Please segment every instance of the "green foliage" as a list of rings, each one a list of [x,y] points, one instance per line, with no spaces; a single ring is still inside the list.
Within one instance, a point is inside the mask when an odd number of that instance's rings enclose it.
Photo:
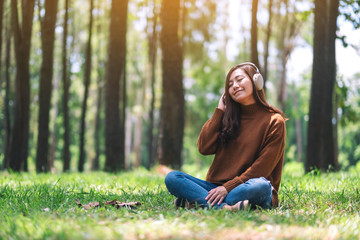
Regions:
[[[360,1],[356,0],[341,0],[340,2],[339,11],[340,15],[344,17],[345,19],[353,24],[354,29],[358,29],[360,26]]]
[[[336,83],[335,88],[335,92],[337,99],[337,104],[338,112],[340,112],[340,125],[345,127],[347,123],[356,122],[359,120],[358,112],[360,109],[360,93],[359,89],[354,88],[350,85],[356,84],[355,81],[352,81],[348,83],[342,78],[344,77],[340,77]],[[354,80],[355,79],[358,77],[354,76]]]
[[[201,160],[210,159],[209,157],[204,157],[199,155],[196,145],[198,135],[200,132],[203,125],[211,116],[218,104],[220,98],[223,92],[223,87],[225,83],[225,73],[222,65],[217,62],[213,61],[208,57],[203,63],[194,66],[188,75],[190,76],[185,80],[186,100],[186,124],[184,140],[184,159],[186,159],[186,163],[192,163],[194,161],[201,165]]]
[[[226,59],[225,52],[221,52],[219,48],[214,49],[214,45],[209,44],[220,41],[214,33],[219,15],[218,4],[214,1],[196,1],[192,0],[185,4],[186,22],[183,39],[186,59],[184,61],[184,83],[186,106],[186,119],[184,139],[183,157],[186,164],[197,164],[200,168],[204,162],[209,163],[213,157],[206,157],[199,154],[196,144],[198,135],[203,125],[211,116],[218,104],[219,99],[223,92],[223,87],[225,82],[226,66]],[[200,3],[202,7],[199,8]]]
[[[213,33],[216,22],[217,14],[217,5],[216,1],[212,0],[191,0],[185,2],[184,9],[184,16],[185,25],[182,26],[184,31],[183,34],[183,38],[185,49],[185,53],[192,61],[196,62],[200,62],[207,58],[207,51],[203,51],[203,49],[209,50],[209,45],[208,43],[216,41],[216,37]]]
[[[356,75],[352,79],[348,79],[340,78],[337,83],[335,89],[336,94],[337,98],[339,120],[338,127],[339,134],[338,138],[339,150],[339,163],[343,169],[349,169],[349,167],[354,166],[359,162],[360,158],[360,126],[359,121],[360,101],[360,90],[353,86],[356,86],[356,82],[359,77],[360,76]]]
[[[310,91],[309,93],[310,83],[310,77],[305,74],[302,77],[302,82],[288,84],[289,98],[288,96],[286,104],[287,108],[283,111],[288,119],[286,123],[287,130],[287,134],[285,154],[285,162],[290,162],[299,160],[298,157],[300,153],[303,157],[306,155],[306,143],[307,129],[308,113],[310,97]],[[299,152],[297,144],[297,138],[301,137],[302,151],[303,152]],[[300,125],[301,131],[299,137],[296,129],[296,120]],[[304,157],[301,158],[302,161],[304,161]],[[294,102],[297,101],[297,104]]]
[[[197,138],[202,126],[212,114],[223,91],[225,75],[231,63],[248,61],[250,53],[249,24],[244,21],[240,23],[240,29],[233,29],[228,15],[231,4],[227,1],[186,0],[183,6],[179,35],[182,41],[184,64],[184,82],[186,106],[186,125],[184,138],[183,159],[186,167],[194,164],[198,167],[207,166],[214,156],[205,157],[199,154],[196,146]],[[129,1],[127,40],[126,86],[127,102],[127,116],[131,123],[128,139],[129,151],[127,156],[130,167],[134,154],[134,117],[142,120],[141,152],[143,163],[148,159],[148,139],[147,135],[149,122],[148,116],[151,94],[149,85],[148,36],[151,30],[153,6],[160,8],[161,0],[147,1]],[[85,0],[71,1],[69,13],[68,61],[71,87],[69,105],[70,117],[71,169],[76,170],[78,157],[79,133],[79,123],[83,90],[83,76],[84,52],[87,36],[89,0]],[[276,106],[277,84],[281,71],[278,55],[285,49],[277,44],[279,37],[284,33],[282,24],[294,22],[297,27],[297,41],[289,43],[294,48],[302,44],[311,46],[313,39],[313,1],[304,0],[287,2],[276,0],[273,3],[273,22],[270,46],[267,99]],[[93,51],[92,62],[93,66],[86,121],[86,153],[88,170],[95,153],[94,144],[95,121],[97,108],[98,88],[103,87],[105,76],[109,23],[109,0],[100,0],[95,2],[94,18]],[[360,108],[359,90],[354,87],[360,76],[354,76],[355,81],[348,83],[349,79],[340,79],[335,89],[338,96],[339,128],[339,159],[342,169],[349,169],[360,161],[360,126],[358,119]],[[288,84],[288,98],[285,113],[288,118],[287,125],[286,162],[295,162],[299,153],[296,140],[295,119],[301,122],[302,153],[305,157],[306,147],[307,117],[309,104],[310,72],[294,85]],[[33,172],[38,130],[38,107],[39,77],[41,62],[41,52],[39,10],[36,4],[34,19],[30,64],[31,76],[31,112],[29,146],[29,170]],[[50,120],[50,131],[55,133],[56,140],[55,149],[55,165],[57,172],[62,169],[63,134],[62,87],[60,79],[59,87],[53,91],[52,110],[57,106],[57,115]],[[53,83],[62,76],[61,58],[64,12],[64,1],[60,1],[55,35],[54,62],[54,76]],[[359,0],[340,0],[339,20],[351,21],[355,29],[359,28]],[[159,50],[156,65],[155,102],[155,115],[154,142],[157,138],[161,92],[161,54]],[[267,17],[267,3],[259,3],[259,58],[263,54],[262,43],[266,37]],[[12,55],[10,70],[11,86],[10,92],[11,104],[10,120],[13,120],[15,91],[14,93],[15,59]],[[100,110],[100,160],[104,163],[104,104]],[[239,9],[239,21],[250,16],[251,1],[243,1]],[[231,60],[227,59],[226,52],[235,41],[235,52],[239,54]],[[0,167],[4,161],[4,139],[0,138]],[[5,89],[0,86],[0,109],[4,110]],[[4,136],[4,113],[0,110],[0,136]],[[295,108],[293,96],[297,96],[299,106]],[[9,7],[5,8],[5,18],[9,18]],[[3,77],[4,64],[2,64],[1,75]],[[337,36],[345,41],[345,36]],[[284,12],[289,12],[289,16],[285,16]],[[4,51],[0,57],[4,60]],[[4,26],[10,22],[6,19]]]
[[[339,16],[345,20],[346,21],[352,23],[354,29],[359,29],[360,27],[360,1],[358,0],[341,0],[339,3]],[[343,47],[348,47],[349,44],[346,39],[348,37],[344,35],[340,36],[338,36],[338,38],[342,43]]]
[[[171,239],[240,239],[258,236],[263,239],[321,239],[325,238],[338,239],[356,239],[360,237],[359,226],[360,191],[358,187],[360,183],[359,172],[321,174],[314,172],[304,175],[302,165],[297,162],[285,165],[280,193],[280,207],[269,211],[233,212],[210,210],[175,210],[172,203],[174,198],[167,191],[162,177],[142,169],[132,172],[113,174],[98,172],[83,174],[14,174],[0,173],[0,239]],[[91,209],[87,211],[77,206],[75,198],[84,203],[117,199],[121,201],[139,201],[143,204],[135,210],[117,209],[112,207]],[[205,170],[188,165],[190,172],[202,173],[198,177],[203,177]]]

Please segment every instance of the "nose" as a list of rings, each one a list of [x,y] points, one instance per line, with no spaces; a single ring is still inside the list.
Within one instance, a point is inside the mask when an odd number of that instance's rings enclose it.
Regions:
[[[233,86],[235,88],[240,87],[240,83],[238,81],[234,81]]]

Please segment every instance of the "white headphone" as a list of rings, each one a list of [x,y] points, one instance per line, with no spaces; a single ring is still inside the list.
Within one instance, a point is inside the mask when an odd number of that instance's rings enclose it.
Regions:
[[[252,77],[254,84],[257,90],[262,90],[264,86],[264,81],[262,76],[259,70],[255,64],[250,62],[245,62],[240,64],[239,64],[234,68],[238,68],[242,66],[249,65],[255,68],[256,70],[256,72]]]

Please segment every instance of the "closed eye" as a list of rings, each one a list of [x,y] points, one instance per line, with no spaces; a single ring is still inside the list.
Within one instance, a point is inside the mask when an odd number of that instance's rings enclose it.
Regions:
[[[245,78],[241,76],[239,76],[234,79],[236,80],[231,80],[229,82],[229,87],[232,87],[234,83],[234,81],[237,83],[239,83]]]

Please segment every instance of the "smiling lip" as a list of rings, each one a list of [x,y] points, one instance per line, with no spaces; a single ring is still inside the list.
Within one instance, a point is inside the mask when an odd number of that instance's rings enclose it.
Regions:
[[[236,94],[244,90],[245,89],[241,89],[236,91],[233,93]]]

